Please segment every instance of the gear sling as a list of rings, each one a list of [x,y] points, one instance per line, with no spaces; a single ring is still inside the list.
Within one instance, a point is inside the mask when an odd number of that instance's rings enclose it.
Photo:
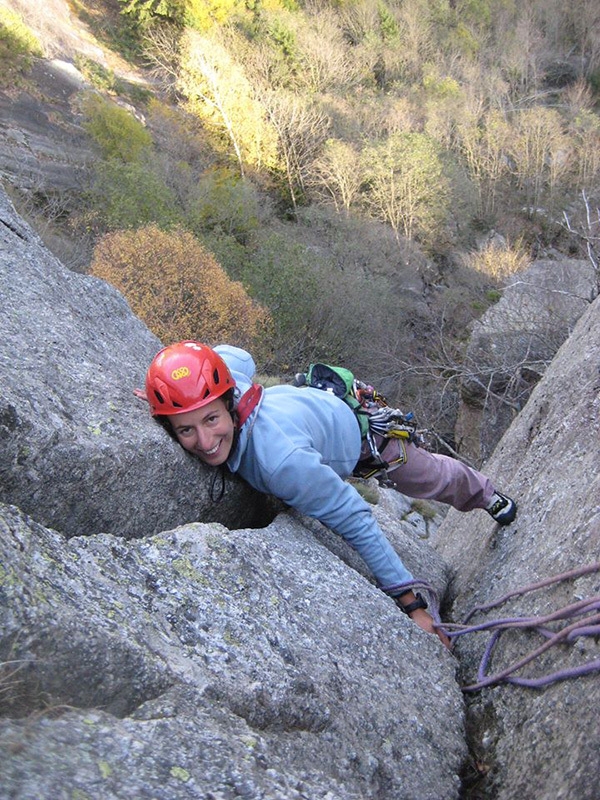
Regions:
[[[344,401],[354,411],[361,433],[361,438],[368,443],[369,454],[358,462],[353,473],[356,477],[367,478],[381,475],[405,462],[407,458],[405,443],[410,442],[418,445],[420,441],[411,413],[405,415],[399,409],[391,408],[385,397],[372,387],[355,378],[352,372],[348,369],[317,362],[309,366],[307,372],[296,374],[293,383],[297,387],[307,386],[332,393]],[[388,463],[383,456],[387,445],[391,439],[397,439],[401,441],[400,456]]]

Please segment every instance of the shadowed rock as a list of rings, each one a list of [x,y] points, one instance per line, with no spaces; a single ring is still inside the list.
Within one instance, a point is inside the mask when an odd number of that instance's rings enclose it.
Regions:
[[[458,622],[475,605],[492,601],[512,591],[569,570],[599,562],[600,545],[600,302],[598,298],[585,312],[535,388],[527,404],[502,439],[485,469],[520,504],[517,519],[510,527],[496,532],[484,518],[451,511],[438,531],[436,549],[454,569],[454,614]],[[597,777],[600,771],[600,737],[596,713],[600,700],[600,678],[598,673],[534,690],[511,686],[482,690],[469,701],[473,749],[480,764],[488,771],[487,796],[505,800],[521,797],[596,799],[598,795]],[[478,614],[471,622],[546,614],[579,600],[599,596],[600,572],[529,593],[485,614]],[[536,677],[600,659],[598,637],[587,637],[574,645],[555,647],[517,674],[522,677]],[[517,661],[545,640],[532,633],[522,635],[504,633],[490,668],[495,672]],[[476,668],[489,637],[482,633],[463,637],[457,648],[465,683],[476,681]]]

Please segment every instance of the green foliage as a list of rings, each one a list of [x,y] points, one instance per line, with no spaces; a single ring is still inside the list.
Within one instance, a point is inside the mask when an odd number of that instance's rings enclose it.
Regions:
[[[182,24],[184,18],[186,1],[184,0],[118,0],[123,7],[122,14],[131,16],[138,24],[144,25],[156,18]]]
[[[149,27],[154,22],[167,22],[178,26],[191,28],[201,32],[205,32],[216,26],[224,24],[240,10],[244,10],[244,3],[240,0],[118,0],[123,6],[122,13],[131,16],[141,28]]]
[[[428,63],[423,66],[423,86],[428,95],[434,98],[438,101],[442,101],[452,98],[459,98],[461,95],[461,88],[459,82],[451,76],[444,76],[440,75],[439,69],[436,64]]]
[[[84,127],[99,146],[105,158],[116,159],[126,163],[131,163],[139,160],[144,153],[149,153],[152,146],[152,139],[150,134],[146,129],[131,113],[98,95],[89,93],[84,101],[83,108],[85,119]]]
[[[199,233],[215,229],[229,237],[230,236],[243,243],[247,240],[250,234],[258,228],[260,216],[258,196],[251,183],[227,169],[214,169],[202,176],[196,183],[193,200],[188,200],[187,220],[191,229]]]
[[[98,164],[91,193],[92,205],[97,219],[100,225],[111,230],[136,228],[153,222],[162,228],[167,228],[181,221],[182,212],[172,191],[154,171],[151,163],[142,161],[124,163],[116,158]]]
[[[398,38],[399,34],[399,27],[394,16],[383,2],[380,2],[378,9],[379,22],[380,26],[381,36],[384,41],[392,41]]]
[[[15,73],[24,72],[30,66],[32,57],[38,57],[42,55],[42,47],[36,36],[24,22],[19,14],[7,8],[0,6],[0,77],[4,77],[8,81]]]
[[[97,89],[101,91],[117,91],[118,87],[118,81],[113,70],[107,68],[95,61],[80,53],[76,53],[74,60],[75,65],[87,81]]]
[[[448,215],[450,198],[450,189],[440,147],[428,135],[417,133],[402,133],[393,135],[386,140],[370,147],[365,150],[367,186],[364,198],[367,206],[376,216],[391,225],[394,231],[410,239],[416,238],[425,243],[433,243]]]
[[[463,25],[468,25],[476,27],[481,30],[489,30],[492,22],[491,3],[496,0],[459,0],[457,11]]]
[[[297,46],[295,34],[289,28],[284,21],[274,16],[270,21],[268,28],[268,34],[272,42],[281,53],[288,64],[293,65],[297,59]]]
[[[318,307],[319,295],[319,281],[312,262],[305,249],[276,234],[271,234],[259,240],[243,266],[241,279],[251,296],[270,309],[273,321],[272,348],[272,361],[268,366],[287,373],[298,363],[302,363],[311,357],[318,345],[320,326]]]
[[[451,46],[457,49],[460,54],[473,61],[481,51],[482,43],[471,29],[463,23],[459,22],[454,29],[451,39]]]
[[[486,292],[486,300],[491,304],[496,303],[502,298],[502,294],[499,290],[495,289],[491,289]]]

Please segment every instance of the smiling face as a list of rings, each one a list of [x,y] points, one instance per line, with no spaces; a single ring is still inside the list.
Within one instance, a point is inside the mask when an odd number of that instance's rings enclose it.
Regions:
[[[198,409],[184,413],[168,416],[172,428],[180,444],[187,450],[197,456],[208,465],[215,466],[222,464],[227,460],[233,444],[234,434],[234,424],[225,402],[222,398],[218,398],[210,403]]]

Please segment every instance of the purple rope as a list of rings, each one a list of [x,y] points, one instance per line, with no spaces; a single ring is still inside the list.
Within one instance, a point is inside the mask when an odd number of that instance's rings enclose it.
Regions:
[[[396,596],[411,590],[422,590],[428,593],[430,611],[435,624],[454,641],[464,634],[485,631],[492,631],[479,665],[476,683],[463,687],[463,692],[472,692],[502,683],[508,683],[530,688],[541,688],[557,681],[574,678],[600,671],[600,658],[578,666],[562,669],[538,678],[519,677],[512,674],[526,665],[553,646],[560,643],[571,643],[582,636],[599,636],[600,630],[600,596],[580,600],[543,616],[521,617],[510,617],[483,622],[475,625],[466,624],[478,612],[484,612],[497,607],[511,599],[556,583],[600,571],[600,561],[589,565],[562,573],[513,591],[492,602],[476,606],[467,614],[463,623],[441,623],[439,612],[439,602],[438,595],[434,588],[426,582],[415,580],[381,588],[384,592]],[[487,669],[503,632],[510,630],[532,630],[544,637],[546,641],[510,666],[492,675],[487,675]],[[557,632],[547,627],[547,623],[572,619],[585,614],[589,616],[571,623]]]
[[[448,624],[448,627],[455,628],[448,635],[452,637],[457,637],[469,633],[496,628],[506,629],[511,628],[534,628],[547,635],[553,636],[555,632],[540,629],[545,623],[573,617],[577,614],[600,609],[600,595],[594,598],[582,600],[557,610],[547,615],[539,617],[516,617],[493,620],[475,625],[469,626],[457,624]],[[471,612],[466,619],[472,617]]]
[[[553,584],[559,582],[570,579],[580,577],[587,574],[600,571],[600,562],[596,562],[589,565],[562,573],[513,591],[492,602],[476,606],[470,611],[464,621],[466,623],[473,615],[479,611],[484,612],[503,604],[510,599]]]
[[[600,658],[579,666],[561,670],[555,672],[537,679],[533,679],[514,677],[506,677],[506,682],[530,688],[542,688],[545,686],[557,681],[574,678],[600,671]]]
[[[482,658],[479,666],[477,683],[462,688],[464,692],[472,692],[504,681],[533,688],[540,688],[558,680],[576,677],[595,671],[600,670],[600,658],[582,665],[562,670],[537,678],[530,679],[511,676],[511,674],[532,661],[555,644],[569,639],[570,635],[576,631],[578,636],[584,628],[579,620],[557,632],[552,638],[547,640],[518,661],[501,671],[489,676],[485,674],[494,649],[504,629],[500,628],[493,633]],[[595,630],[600,626],[600,614],[594,614],[586,620]]]

